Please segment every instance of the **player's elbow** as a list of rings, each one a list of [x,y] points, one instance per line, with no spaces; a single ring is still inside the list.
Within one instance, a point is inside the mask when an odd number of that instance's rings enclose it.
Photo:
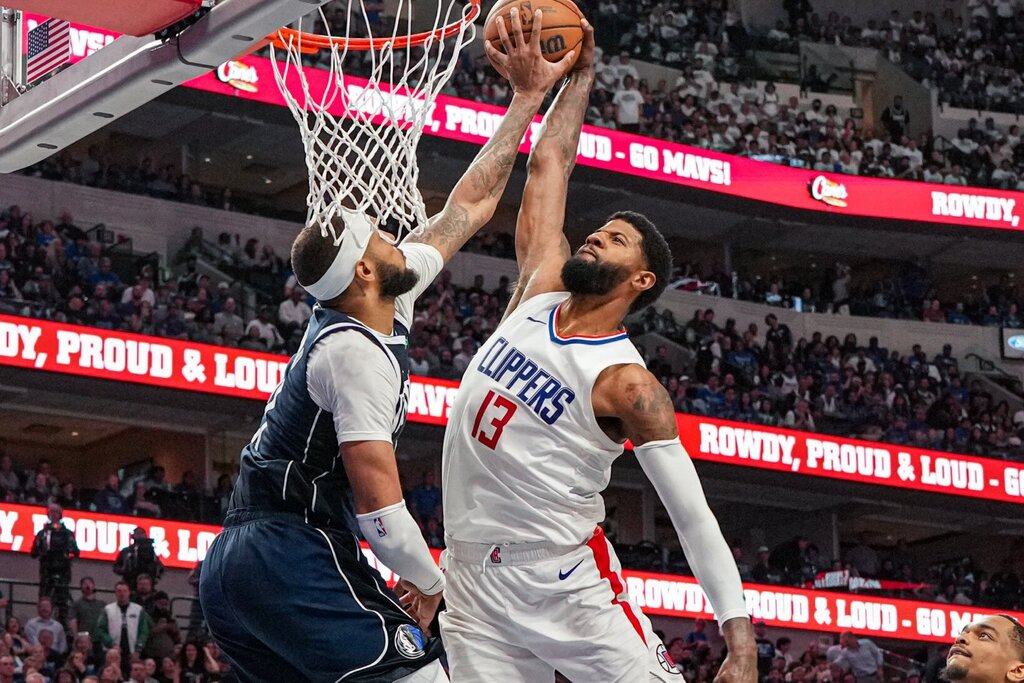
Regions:
[[[531,176],[554,174],[559,173],[559,169],[564,168],[569,160],[563,155],[556,144],[547,143],[543,140],[531,152],[528,161],[528,171]]]

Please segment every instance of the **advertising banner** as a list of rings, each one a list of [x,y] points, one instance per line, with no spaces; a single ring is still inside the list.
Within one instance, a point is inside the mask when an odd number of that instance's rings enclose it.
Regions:
[[[578,164],[604,170],[800,209],[856,216],[948,224],[966,227],[1020,230],[1024,193],[983,188],[963,187],[804,170],[586,125],[579,140]],[[285,107],[269,59],[249,56],[227,62],[215,70],[184,85],[191,88]],[[437,100],[425,129],[425,134],[482,145],[489,139],[505,114],[503,107],[442,95]],[[71,62],[80,61],[118,36],[108,31],[73,24],[71,31]],[[308,69],[304,71],[313,94],[321,92],[331,78],[328,70]],[[346,92],[351,95],[365,88],[366,80],[351,76],[345,78]],[[527,153],[541,123],[538,116],[520,149]],[[410,109],[419,106],[416,93],[397,94]],[[35,26],[41,19],[40,15],[26,14],[25,31]],[[338,97],[332,113],[343,113],[343,99]]]
[[[1005,461],[961,455],[682,414],[676,416],[683,445],[694,459],[789,473],[1020,504],[1024,502],[1024,465]],[[10,316],[0,315],[0,365],[265,401],[282,377],[288,361],[284,356]],[[413,376],[410,383],[407,418],[412,422],[440,426],[445,425],[458,388],[458,382]]]
[[[677,414],[681,441],[691,457],[697,460],[736,464],[782,472],[801,473],[833,479],[1015,503],[1024,503],[1024,465],[998,460],[839,437],[682,414]]]
[[[998,611],[927,602],[862,596],[777,586],[745,584],[744,591],[748,613],[755,619],[762,619],[771,626],[835,633],[851,629],[862,635],[920,641],[946,642],[975,619]],[[214,526],[68,510],[63,521],[75,534],[83,559],[113,562],[120,548],[126,547],[135,526],[141,526],[154,541],[154,549],[167,567],[190,569],[204,557],[220,528]],[[683,618],[713,618],[713,611],[706,596],[692,577],[625,570],[623,574],[625,589],[631,599],[647,614]],[[29,553],[35,534],[47,523],[46,510],[42,507],[0,503],[0,551]],[[391,586],[398,578],[377,560],[364,542],[363,553]],[[441,551],[433,551],[436,561]]]

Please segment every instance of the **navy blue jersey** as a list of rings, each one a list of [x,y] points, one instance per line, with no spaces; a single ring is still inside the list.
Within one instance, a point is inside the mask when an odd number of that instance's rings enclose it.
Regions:
[[[336,334],[362,334],[387,356],[400,380],[401,390],[395,400],[395,416],[392,442],[396,444],[405,422],[409,375],[409,363],[406,345],[409,330],[399,319],[394,320],[394,334],[386,342],[363,324],[344,314],[316,305],[300,348],[288,364],[282,380],[269,399],[260,425],[249,444],[242,450],[240,474],[231,498],[229,511],[250,510],[299,513],[310,523],[358,533],[350,484],[340,460],[337,434],[332,414],[318,406],[311,397],[307,383],[307,367],[312,350],[327,337]],[[381,391],[380,387],[337,387],[337,391]]]

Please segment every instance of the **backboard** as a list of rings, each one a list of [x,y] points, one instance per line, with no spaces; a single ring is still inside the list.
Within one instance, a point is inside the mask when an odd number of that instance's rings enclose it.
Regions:
[[[31,10],[44,6],[51,15],[63,5],[79,19],[93,17],[97,22],[110,21],[135,31],[165,28],[164,21],[172,22],[167,37],[121,35],[104,47],[28,89],[23,82],[22,38],[26,22],[36,16],[5,8],[0,23],[0,88],[9,94],[0,107],[0,172],[7,173],[32,165],[172,89],[264,44],[268,35],[329,1],[321,0],[83,0],[70,2],[47,0],[7,0]],[[95,26],[102,37],[118,34],[110,26]],[[130,22],[110,18],[118,13],[135,15]],[[85,28],[79,24],[78,41]],[[57,17],[73,20],[71,15]]]

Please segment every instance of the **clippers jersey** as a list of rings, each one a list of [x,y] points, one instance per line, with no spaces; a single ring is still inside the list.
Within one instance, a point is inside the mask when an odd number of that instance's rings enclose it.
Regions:
[[[606,337],[559,337],[556,324],[561,303],[570,295],[564,291],[536,296],[521,304],[496,330],[475,356],[466,371],[452,407],[444,439],[442,485],[446,534],[457,541],[480,543],[520,543],[546,541],[561,545],[576,545],[589,540],[606,513],[600,492],[608,485],[613,461],[623,452],[623,444],[611,440],[599,426],[592,407],[591,392],[598,377],[608,366],[644,363],[625,331]]]

